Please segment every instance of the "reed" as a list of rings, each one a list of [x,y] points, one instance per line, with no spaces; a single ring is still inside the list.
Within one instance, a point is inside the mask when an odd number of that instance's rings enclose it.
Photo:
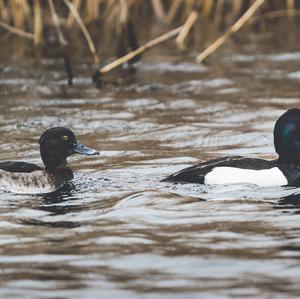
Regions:
[[[40,0],[35,0],[34,3],[34,43],[37,47],[38,46],[42,43],[43,35],[43,27],[42,16]]]
[[[300,15],[297,6],[299,1],[291,0],[274,1],[268,0],[156,0],[147,1],[135,0],[36,0],[0,0],[0,31],[15,35],[20,38],[32,40],[33,47],[46,47],[49,39],[48,34],[53,34],[53,30],[46,30],[52,27],[55,29],[60,47],[63,48],[64,55],[69,56],[69,48],[76,52],[76,48],[84,45],[90,53],[93,63],[98,66],[100,62],[99,52],[101,52],[101,63],[116,55],[118,60],[98,69],[98,73],[102,75],[109,72],[118,66],[135,58],[140,57],[143,52],[167,40],[174,39],[179,49],[185,48],[192,45],[192,41],[199,38],[195,38],[196,26],[206,25],[208,29],[215,28],[214,32],[219,32],[220,37],[198,55],[196,61],[200,63],[213,53],[247,23],[251,24],[251,20],[258,19],[264,16],[279,16],[294,17]],[[171,32],[170,37],[167,33],[152,40],[145,33],[150,32],[155,23],[160,25],[160,32]],[[112,45],[118,45],[119,50],[117,54],[110,51],[108,56],[104,58],[105,49]],[[71,60],[68,58],[69,70],[69,82],[71,81],[72,71]],[[144,46],[139,47],[136,36],[140,34],[139,39],[144,41]],[[201,45],[193,45],[200,50]],[[78,38],[84,42],[78,44]],[[82,32],[79,36],[77,31]]]
[[[196,60],[199,64],[203,61],[210,55],[214,52],[221,46],[225,43],[230,36],[240,30],[242,27],[254,14],[265,2],[267,0],[255,0],[255,1],[249,8],[232,26],[220,37],[201,53],[197,56]]]

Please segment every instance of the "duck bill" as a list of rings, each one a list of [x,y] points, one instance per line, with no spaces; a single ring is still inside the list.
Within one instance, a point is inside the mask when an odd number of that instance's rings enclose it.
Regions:
[[[74,147],[74,152],[77,153],[84,155],[97,155],[101,154],[97,151],[91,148],[89,148],[78,142],[77,143],[77,144],[75,148]]]

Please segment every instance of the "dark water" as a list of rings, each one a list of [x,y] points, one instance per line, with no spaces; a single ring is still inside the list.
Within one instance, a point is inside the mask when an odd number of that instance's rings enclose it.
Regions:
[[[275,121],[286,109],[300,106],[300,65],[299,32],[295,29],[287,35],[280,32],[253,33],[236,38],[210,59],[209,65],[201,66],[192,63],[197,52],[182,56],[168,49],[153,50],[146,55],[136,74],[121,80],[118,73],[102,91],[91,84],[89,66],[82,64],[78,69],[74,87],[67,87],[58,59],[42,59],[42,68],[36,69],[8,62],[2,57],[0,79],[0,160],[23,159],[36,163],[40,162],[37,139],[46,128],[61,125],[72,128],[82,143],[100,150],[102,155],[95,157],[72,156],[69,160],[75,174],[74,181],[64,190],[51,195],[20,195],[4,192],[0,193],[0,298],[107,298],[113,296],[131,298],[300,298],[300,197],[298,189],[282,187],[263,188],[250,185],[218,186],[176,185],[160,183],[160,179],[173,172],[198,161],[228,155],[242,154],[253,157],[274,158],[272,132]]]

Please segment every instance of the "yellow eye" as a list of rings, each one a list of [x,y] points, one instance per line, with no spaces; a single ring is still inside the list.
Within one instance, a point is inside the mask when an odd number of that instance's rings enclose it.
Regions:
[[[69,137],[66,135],[65,135],[62,137],[64,141],[68,141]]]

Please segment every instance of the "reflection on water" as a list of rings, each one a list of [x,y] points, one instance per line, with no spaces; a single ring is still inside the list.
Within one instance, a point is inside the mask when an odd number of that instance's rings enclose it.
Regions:
[[[48,72],[32,71],[17,65],[12,67],[3,62],[0,77],[0,140],[1,160],[23,159],[40,164],[37,140],[42,131],[52,126],[60,125],[72,128],[81,142],[101,151],[101,156],[88,158],[77,156],[69,158],[76,178],[63,189],[51,194],[33,195],[22,195],[0,192],[0,289],[2,298],[92,298],[116,296],[127,298],[227,298],[231,297],[266,298],[298,298],[300,294],[299,246],[300,200],[298,189],[289,187],[263,188],[251,185],[213,186],[170,184],[159,182],[163,177],[200,160],[236,154],[274,159],[272,132],[275,121],[286,109],[300,105],[299,73],[300,65],[299,52],[292,43],[278,42],[278,35],[267,35],[254,44],[250,37],[243,46],[236,44],[227,45],[230,49],[215,55],[205,67],[191,63],[192,59],[178,61],[178,57],[162,51],[159,56],[149,53],[135,75],[131,75],[123,81],[114,77],[101,91],[93,86],[83,67],[72,88],[65,85],[64,72],[50,67],[56,64],[51,59],[46,61]]]

